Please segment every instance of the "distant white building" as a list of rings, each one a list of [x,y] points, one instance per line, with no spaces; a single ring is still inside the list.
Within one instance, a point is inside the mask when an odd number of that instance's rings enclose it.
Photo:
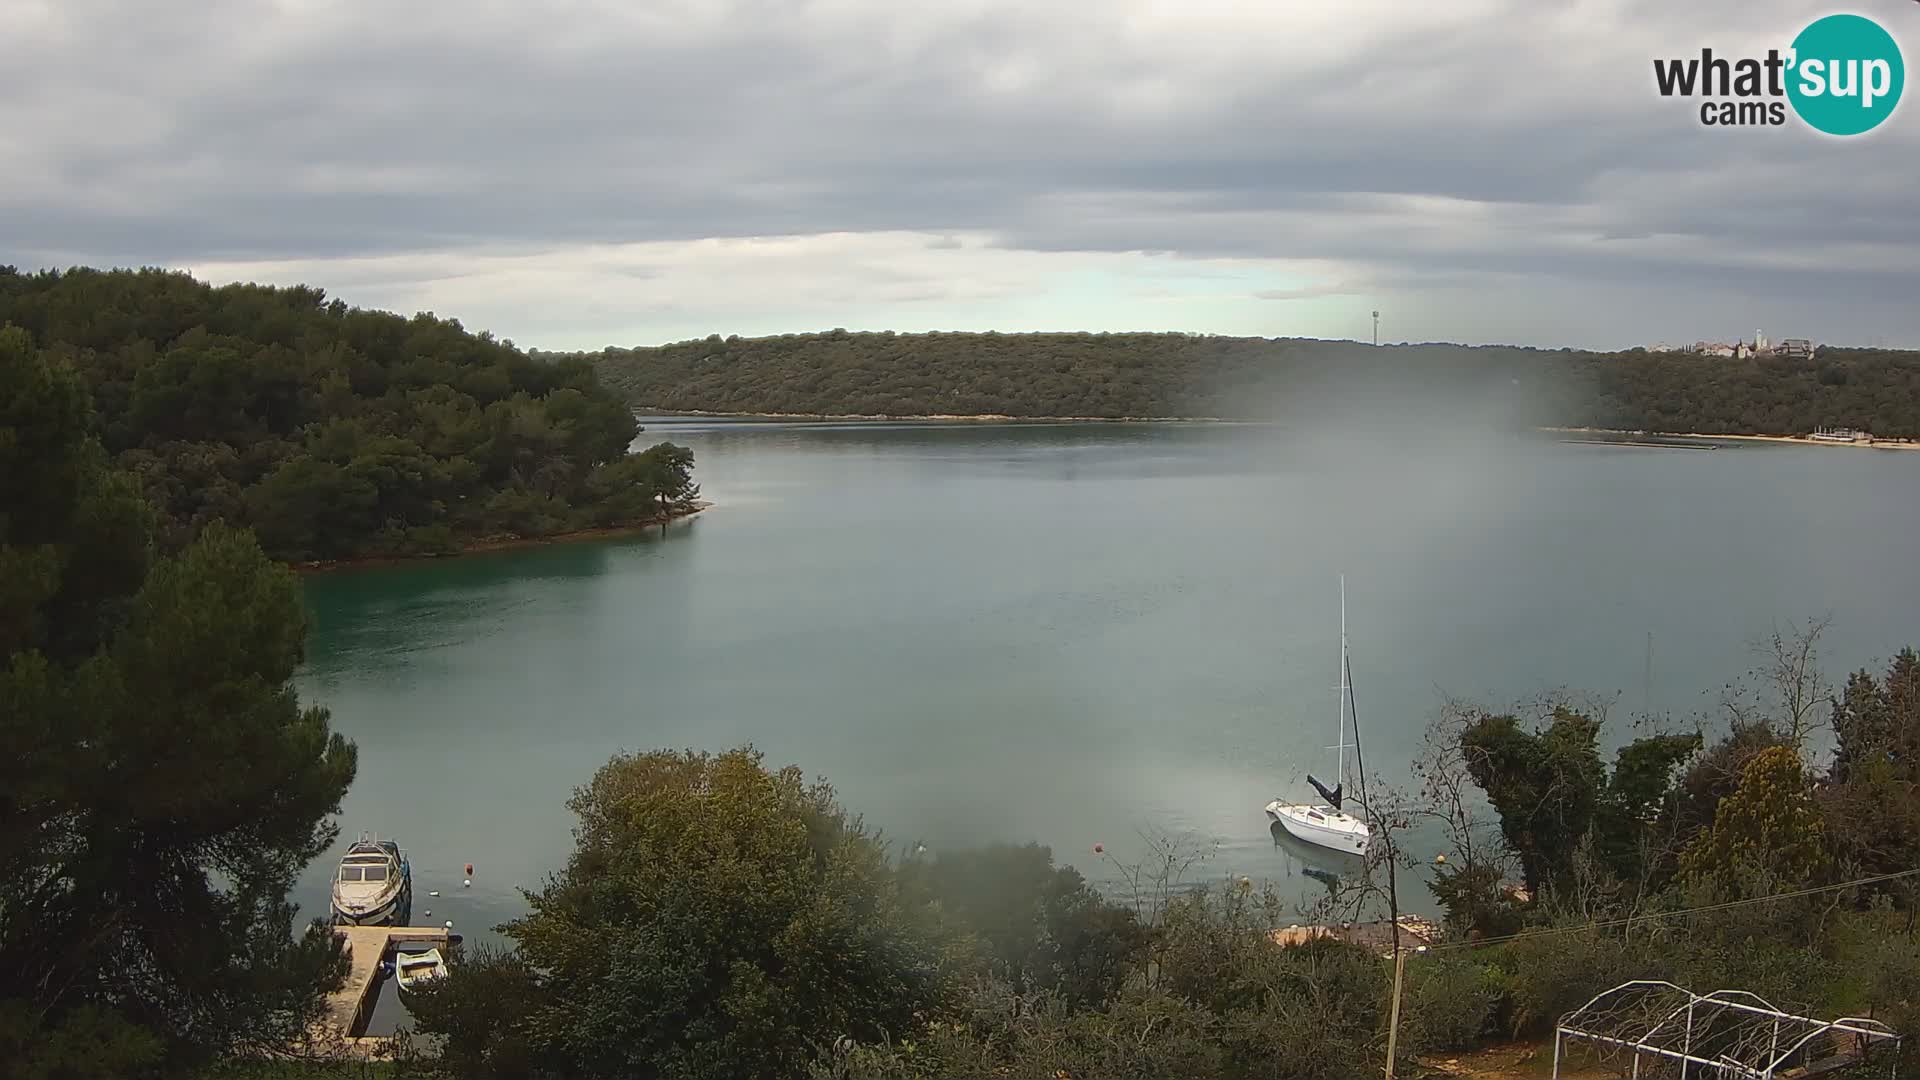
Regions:
[[[1756,353],[1765,353],[1771,351],[1769,343],[1767,338],[1763,331],[1756,329],[1754,338],[1753,351]]]
[[[1811,357],[1816,349],[1809,339],[1787,338],[1780,342],[1774,351],[1783,355],[1795,357]]]

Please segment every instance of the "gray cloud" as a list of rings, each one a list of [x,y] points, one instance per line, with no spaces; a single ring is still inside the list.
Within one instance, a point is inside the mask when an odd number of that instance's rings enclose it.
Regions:
[[[1790,301],[1824,320],[1823,333],[1919,337],[1920,221],[1911,194],[1920,138],[1912,102],[1881,133],[1851,141],[1823,139],[1797,127],[1716,131],[1652,90],[1651,57],[1782,45],[1808,17],[1799,3],[1475,2],[1426,10],[1384,1],[1255,9],[1213,0],[1167,8],[1140,0],[1055,6],[983,0],[960,6],[891,5],[869,0],[409,4],[0,0],[0,261],[182,264],[316,260],[842,232],[891,232],[985,236],[1005,252],[1167,252],[1183,258],[1337,262],[1341,280],[1241,290],[1246,297],[1334,297],[1353,290],[1583,289],[1640,317],[1677,322],[1695,295],[1734,311]],[[870,286],[888,303],[931,295],[873,263]],[[1920,40],[1920,18],[1889,5],[1885,20],[1909,41]],[[1507,338],[1490,305],[1471,337]],[[670,265],[618,270],[641,280],[670,280]],[[865,284],[849,280],[838,300],[857,307]]]

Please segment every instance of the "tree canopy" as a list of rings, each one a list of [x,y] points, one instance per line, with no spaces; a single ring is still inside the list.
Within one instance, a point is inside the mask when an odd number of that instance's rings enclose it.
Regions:
[[[1133,957],[1145,944],[1145,931],[1131,910],[1108,902],[1072,867],[1055,867],[1050,849],[1032,843],[953,851],[907,862],[901,869],[908,888],[918,892],[976,935],[988,962],[1019,991],[1052,991],[1075,1003],[1101,1003],[1119,992]]]
[[[1850,676],[1842,695],[1833,702],[1832,723],[1837,745],[1828,783],[1818,790],[1840,851],[1861,869],[1873,873],[1890,873],[1920,865],[1920,654],[1910,647],[1895,655],[1881,679],[1862,669]]]
[[[758,753],[742,749],[719,755],[656,753],[615,757],[570,802],[579,819],[576,851],[544,890],[529,895],[530,913],[503,928],[539,981],[540,1001],[506,1025],[532,1053],[562,1075],[678,1078],[780,1075],[842,1037],[871,1042],[906,1031],[916,1012],[933,1006],[944,990],[943,958],[948,955],[937,926],[905,898],[880,843],[838,805],[829,786],[806,782],[797,769],[766,770]],[[463,1013],[456,1005],[437,1009],[431,994],[419,1011],[426,1030],[450,1031]],[[447,989],[450,1002],[461,992],[458,974]]]
[[[177,272],[78,270],[27,275],[0,266],[0,326],[13,324],[81,375],[94,429],[112,461],[135,476],[157,512],[157,536],[167,548],[179,547],[215,519],[252,527],[270,555],[287,561],[448,552],[469,541],[635,523],[688,506],[695,496],[687,451],[666,443],[639,454],[628,453],[639,429],[627,405],[600,384],[585,360],[535,360],[509,343],[426,313],[409,318],[350,307],[312,287],[209,286]]]
[[[1883,437],[1920,438],[1920,352],[1822,347],[1812,359],[1769,354],[1745,360],[1638,349],[1615,353],[1431,344],[1373,347],[1356,342],[1160,333],[853,333],[837,331],[749,339],[719,336],[656,347],[610,349],[569,358],[591,360],[607,383],[640,407],[694,411],[913,416],[986,414],[1025,417],[1214,417],[1265,420],[1332,391],[1348,406],[1420,400],[1471,402],[1472,422],[1722,434],[1806,434],[1823,427],[1852,427]]]
[[[243,531],[213,522],[174,556],[152,555],[152,512],[129,477],[111,470],[89,430],[86,387],[69,363],[37,349],[24,330],[0,330],[0,972],[0,1058],[32,1077],[130,1076],[242,1049],[279,1046],[304,1035],[341,960],[331,935],[312,931],[296,939],[288,893],[295,875],[333,839],[331,820],[355,772],[355,748],[330,730],[325,710],[301,707],[289,683],[302,654],[305,625],[298,584]]]
[[[1827,851],[1828,839],[1820,811],[1813,799],[1799,755],[1790,747],[1778,746],[1759,751],[1744,766],[1738,787],[1719,803],[1712,826],[1697,835],[1681,855],[1682,870],[1690,878],[1715,881],[1724,892],[1739,888],[1744,877],[1771,887],[1805,885],[1832,863]]]
[[[1649,735],[1621,747],[1610,775],[1597,749],[1601,722],[1589,714],[1560,705],[1543,727],[1529,731],[1511,714],[1485,714],[1460,734],[1465,767],[1498,813],[1505,842],[1520,860],[1526,886],[1536,894],[1545,889],[1569,890],[1583,844],[1609,871],[1624,877],[1642,876],[1649,855],[1641,834],[1667,809],[1675,771],[1700,747],[1698,736]]]

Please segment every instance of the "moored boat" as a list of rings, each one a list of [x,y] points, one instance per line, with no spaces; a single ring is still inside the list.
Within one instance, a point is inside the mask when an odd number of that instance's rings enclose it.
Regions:
[[[1341,643],[1337,756],[1334,784],[1330,789],[1309,774],[1307,780],[1324,799],[1323,803],[1296,803],[1277,798],[1266,805],[1265,810],[1270,818],[1299,840],[1328,849],[1357,854],[1365,852],[1371,839],[1371,829],[1367,822],[1343,810],[1342,783],[1345,775],[1347,708],[1349,690],[1344,577],[1341,582]]]
[[[333,921],[340,925],[404,925],[411,915],[410,865],[404,853],[393,840],[381,840],[362,833],[361,838],[349,846],[337,869],[331,889],[331,912]]]
[[[447,975],[446,962],[437,947],[422,952],[397,954],[394,961],[395,977],[401,990],[413,990]]]

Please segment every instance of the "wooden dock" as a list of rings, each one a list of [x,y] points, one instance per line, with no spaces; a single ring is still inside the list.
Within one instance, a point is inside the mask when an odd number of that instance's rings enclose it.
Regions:
[[[357,1041],[370,1015],[380,981],[378,974],[381,964],[400,943],[458,943],[460,936],[447,929],[434,927],[344,926],[336,928],[336,933],[344,938],[350,966],[348,975],[340,989],[329,995],[319,1035],[329,1040],[341,1040],[350,1045]]]

